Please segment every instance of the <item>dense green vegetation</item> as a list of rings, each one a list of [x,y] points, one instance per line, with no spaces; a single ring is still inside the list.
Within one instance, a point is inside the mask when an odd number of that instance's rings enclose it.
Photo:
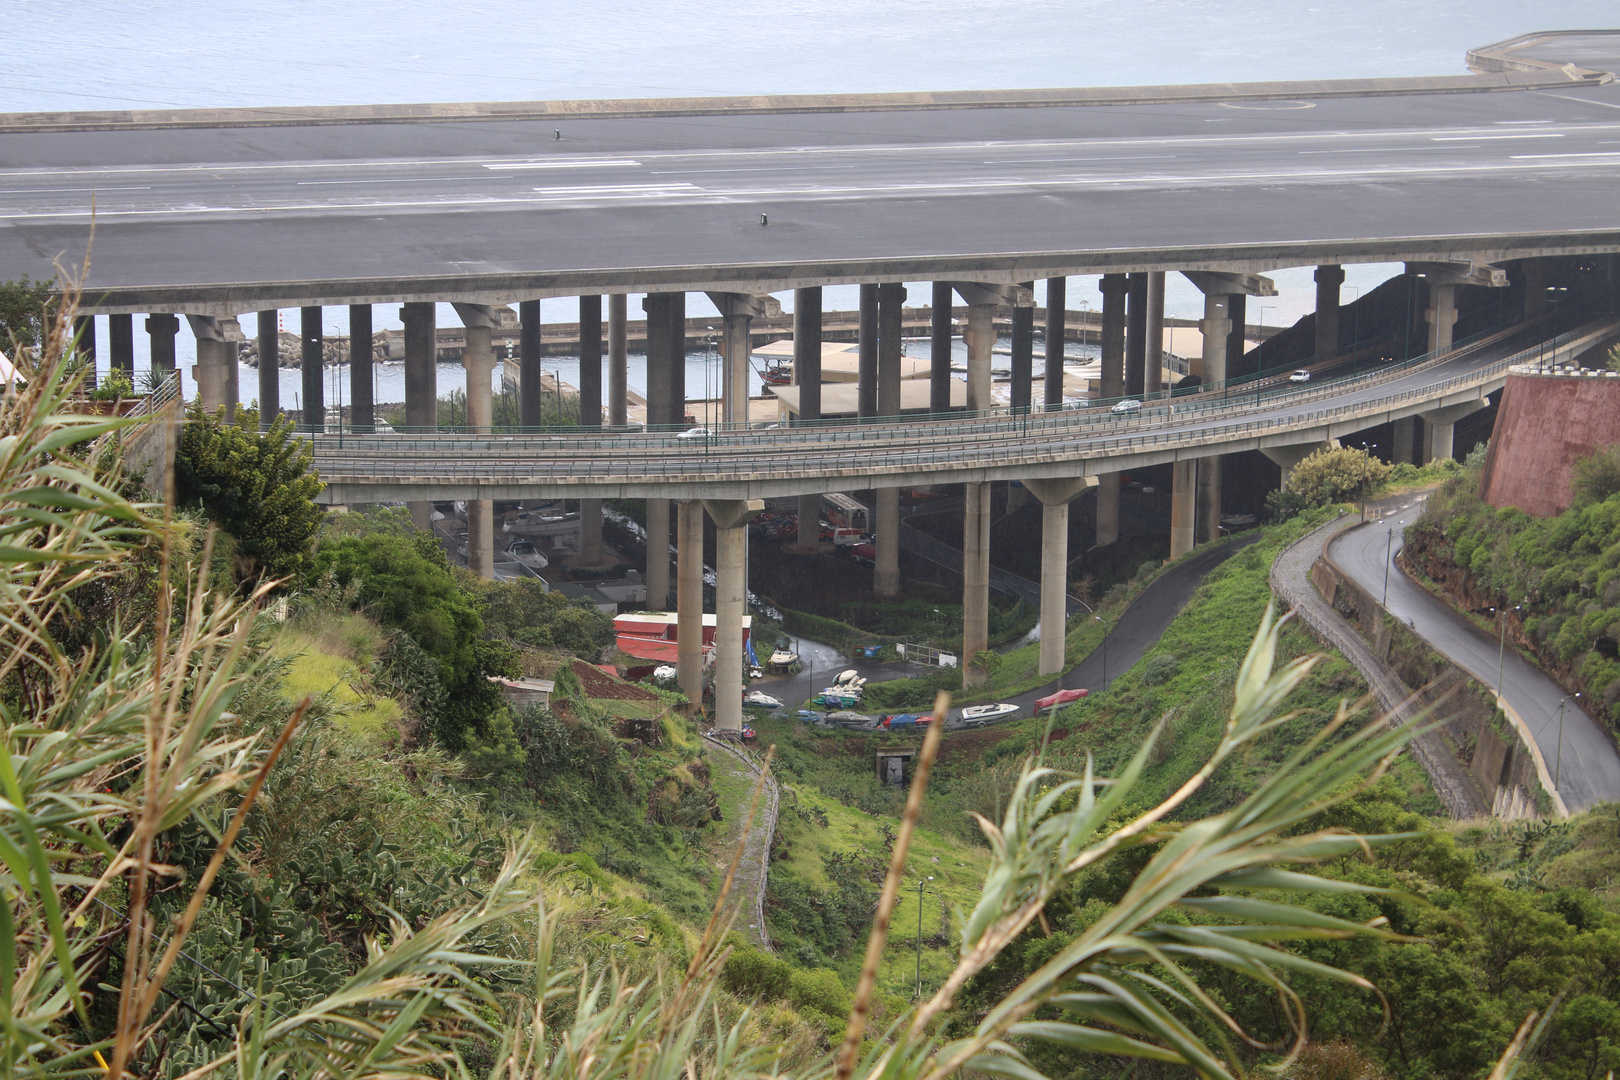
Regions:
[[[1502,610],[1513,642],[1526,650],[1568,690],[1581,693],[1586,710],[1620,731],[1620,471],[1612,449],[1578,465],[1575,505],[1555,518],[1537,519],[1514,507],[1496,509],[1478,498],[1482,454],[1433,493],[1422,517],[1409,529],[1405,558],[1466,608]]]

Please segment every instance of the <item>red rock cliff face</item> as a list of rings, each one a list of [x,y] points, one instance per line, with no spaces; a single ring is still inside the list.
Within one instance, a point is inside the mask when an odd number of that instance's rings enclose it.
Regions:
[[[1516,368],[1508,375],[1481,482],[1480,498],[1496,507],[1516,506],[1537,517],[1553,516],[1570,507],[1573,462],[1600,449],[1620,443],[1620,377],[1611,373],[1565,374],[1529,374]]]

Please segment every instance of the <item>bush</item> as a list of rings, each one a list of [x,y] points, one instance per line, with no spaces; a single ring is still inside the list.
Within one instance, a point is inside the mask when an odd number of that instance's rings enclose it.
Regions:
[[[1287,490],[1301,498],[1308,508],[1365,497],[1375,487],[1389,479],[1392,467],[1364,449],[1347,447],[1318,449],[1300,462],[1290,474]]]
[[[737,947],[727,959],[722,971],[722,984],[731,992],[745,999],[761,999],[780,1000],[790,995],[791,981],[798,975],[785,961],[764,952],[750,944]]]
[[[1572,485],[1575,506],[1582,506],[1601,502],[1613,494],[1620,493],[1620,447],[1609,447],[1574,463]]]
[[[850,1007],[850,994],[834,971],[827,969],[791,971],[790,978],[789,998],[793,1005],[802,1011],[812,1009],[834,1017],[846,1015]]]
[[[1146,686],[1156,686],[1173,678],[1179,669],[1179,663],[1173,655],[1159,651],[1148,657],[1144,665],[1140,681]]]

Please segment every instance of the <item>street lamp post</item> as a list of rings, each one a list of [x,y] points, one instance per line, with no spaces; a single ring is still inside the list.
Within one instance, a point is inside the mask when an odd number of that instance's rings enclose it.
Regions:
[[[1504,663],[1505,659],[1505,622],[1506,610],[1492,609],[1499,621],[1499,657],[1498,670],[1497,697],[1500,701],[1502,696]],[[1515,606],[1512,610],[1520,610],[1520,606]]]
[[[916,940],[916,996],[914,1000],[920,1001],[921,993],[920,959],[921,955],[923,910],[923,893],[925,881],[933,881],[933,875],[925,878],[920,877],[918,883],[918,916]]]
[[[1106,692],[1108,684],[1107,667],[1107,654],[1108,626],[1100,616],[1093,615],[1093,619],[1103,626],[1104,636],[1101,647],[1102,651],[1103,684],[1102,688],[1102,692]]]
[[[1387,600],[1390,566],[1392,558],[1393,527],[1389,527],[1386,545],[1386,558],[1382,606],[1387,609]]]
[[[1555,780],[1554,784],[1555,792],[1561,781],[1561,754],[1565,703],[1571,699],[1567,696],[1559,700],[1559,724],[1555,768]],[[1582,695],[1578,693],[1572,696],[1577,699]]]

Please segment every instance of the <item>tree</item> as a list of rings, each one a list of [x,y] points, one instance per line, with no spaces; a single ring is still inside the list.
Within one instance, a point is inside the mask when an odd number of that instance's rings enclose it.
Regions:
[[[1620,491],[1620,446],[1605,448],[1574,462],[1571,484],[1574,505],[1578,507],[1599,502]]]
[[[613,641],[612,620],[585,601],[571,602],[560,593],[548,590],[543,582],[530,578],[510,582],[480,581],[474,587],[484,605],[482,614],[488,631],[518,646],[542,649],[560,649],[593,661],[602,648]]]
[[[475,643],[485,629],[475,601],[462,589],[437,538],[419,531],[408,534],[382,533],[343,537],[320,544],[310,562],[310,577],[332,576],[340,586],[356,586],[358,601],[386,626],[403,631],[439,664],[441,681],[447,692],[465,681],[479,661]]]
[[[236,541],[238,579],[249,583],[264,577],[283,580],[298,577],[305,568],[323,513],[313,500],[324,486],[311,467],[312,454],[307,442],[294,437],[292,425],[279,417],[267,432],[259,433],[257,413],[239,408],[235,421],[225,421],[222,412],[207,413],[196,403],[188,411],[176,459],[177,503],[197,506]]]
[[[1362,448],[1336,447],[1317,450],[1300,462],[1291,472],[1287,487],[1289,492],[1299,495],[1308,507],[1319,506],[1342,501],[1350,501],[1364,497],[1390,477],[1392,467]]]
[[[0,351],[10,352],[21,349],[38,350],[43,346],[46,331],[51,322],[52,286],[46,281],[33,282],[26,274],[19,280],[0,282]]]

